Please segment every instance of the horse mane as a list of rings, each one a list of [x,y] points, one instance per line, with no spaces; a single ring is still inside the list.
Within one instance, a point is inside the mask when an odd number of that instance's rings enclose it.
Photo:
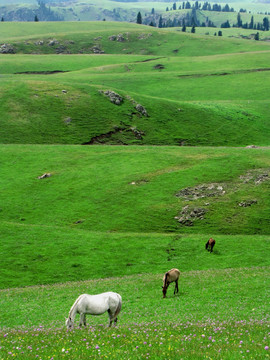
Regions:
[[[73,311],[75,307],[78,303],[82,296],[84,296],[84,294],[81,295],[76,299],[69,312],[69,315],[68,315],[70,318],[72,311],[73,313]]]
[[[165,275],[164,279],[164,283],[163,286],[166,286],[167,280],[169,273],[170,272],[166,272]]]

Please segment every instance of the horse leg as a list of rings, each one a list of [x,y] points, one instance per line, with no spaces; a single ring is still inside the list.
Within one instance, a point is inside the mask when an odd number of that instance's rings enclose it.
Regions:
[[[85,314],[84,313],[80,313],[80,319],[79,326],[81,327],[83,324],[86,325]]]
[[[178,283],[178,278],[175,282],[175,292],[178,293],[179,292]]]
[[[108,310],[109,320],[109,327],[111,327],[113,320],[113,316],[110,309]]]

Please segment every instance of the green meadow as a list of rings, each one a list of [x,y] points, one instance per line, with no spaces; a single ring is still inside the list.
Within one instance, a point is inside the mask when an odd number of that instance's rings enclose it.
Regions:
[[[0,23],[0,44],[11,44],[16,54],[0,54],[0,227],[1,235],[0,252],[0,359],[175,359],[269,359],[269,168],[269,66],[270,48],[267,42],[154,29],[134,24],[105,22],[18,23]],[[70,308],[81,293],[95,294],[113,290],[121,294],[123,302],[117,327],[108,328],[108,315],[87,316],[87,328],[78,328],[78,315],[74,331],[67,331],[64,324]],[[174,284],[169,286],[167,299],[162,298],[162,279],[165,272],[174,267],[180,269],[179,294],[173,295]],[[114,103],[105,95],[106,90],[114,91],[123,98],[120,106]],[[205,251],[205,242],[212,236],[216,241],[213,253]],[[124,41],[110,40],[111,35],[121,35]],[[103,52],[95,55],[93,46]],[[138,104],[148,113],[139,112]],[[38,178],[47,173],[50,177]]]
[[[134,24],[102,22],[56,23],[7,23],[3,22],[2,41],[6,41],[5,34],[10,34],[9,44],[16,49],[16,54],[1,54],[0,106],[3,124],[0,135],[2,143],[41,143],[84,144],[99,136],[103,136],[102,142],[110,144],[132,144],[212,146],[243,146],[251,144],[269,145],[268,81],[269,71],[269,44],[265,42],[187,34],[177,31],[164,31]],[[123,102],[121,106],[113,105],[101,91],[114,91],[121,95]],[[144,116],[134,109],[138,103],[146,109],[148,116]],[[109,40],[113,36],[122,35],[123,41]],[[104,53],[93,55],[93,49],[97,48]],[[140,136],[134,135],[134,129],[140,132]],[[64,53],[56,54],[59,49]],[[55,45],[48,45],[53,40]]]

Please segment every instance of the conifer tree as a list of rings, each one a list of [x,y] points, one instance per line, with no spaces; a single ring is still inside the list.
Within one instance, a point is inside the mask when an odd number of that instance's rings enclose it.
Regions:
[[[142,24],[142,19],[141,12],[138,12],[137,17],[137,22],[136,20],[137,24]]]
[[[163,20],[161,15],[160,15],[158,27],[161,28],[163,27]]]

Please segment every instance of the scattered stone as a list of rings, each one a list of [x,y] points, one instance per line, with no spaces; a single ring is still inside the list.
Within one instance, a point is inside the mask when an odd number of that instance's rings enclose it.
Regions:
[[[35,45],[40,46],[44,45],[44,41],[42,40],[40,40],[36,42],[35,41]]]
[[[66,117],[68,118],[65,118],[64,122],[67,124],[70,124],[72,122],[72,118],[70,117]]]
[[[152,36],[152,33],[143,33],[139,35],[138,38],[140,40],[147,39]]]
[[[148,117],[148,114],[146,110],[141,104],[137,104],[135,107],[136,110],[141,114],[146,117]]]
[[[225,194],[225,191],[223,186],[217,183],[213,183],[209,184],[203,184],[192,188],[190,187],[181,190],[175,195],[178,197],[182,197],[186,199],[187,200],[195,200],[201,198],[212,197],[221,196]]]
[[[53,39],[51,40],[50,40],[48,44],[49,46],[53,46],[59,43],[57,40]]]
[[[131,127],[130,130],[132,131],[136,138],[141,140],[145,134],[144,132],[139,130],[135,127]]]
[[[113,35],[109,37],[109,40],[112,41],[116,41],[117,37],[116,35]]]
[[[109,98],[112,103],[117,105],[121,105],[123,101],[123,98],[117,93],[113,91],[107,90],[105,91],[100,91],[100,93],[102,93]]]
[[[62,90],[62,93],[67,93],[67,90]]]
[[[110,42],[111,41],[115,41],[122,42],[126,41],[126,40],[123,35],[124,34],[119,34],[117,35],[113,35],[109,37]]]
[[[0,53],[3,54],[14,54],[15,52],[15,51],[12,45],[8,44],[4,44],[0,46]]]
[[[128,184],[131,185],[142,185],[148,183],[149,181],[145,179],[141,179],[141,180],[136,181],[138,182],[133,181],[130,183]]]
[[[265,172],[268,170],[262,169],[257,169],[255,170],[251,170],[249,171],[245,174],[240,176],[240,179],[245,183],[251,182],[251,181],[255,183],[255,185],[259,185],[264,182],[269,180],[270,179],[269,172]]]
[[[246,148],[258,148],[258,146],[254,145],[250,145],[246,146]]]
[[[207,211],[206,209],[197,207],[192,208],[188,205],[184,207],[183,206],[181,213],[177,216],[175,218],[179,223],[185,226],[192,226],[194,225],[194,221],[199,220],[203,220],[205,215]]]
[[[58,45],[60,46],[56,48],[55,51],[57,54],[67,53],[71,53],[68,51],[67,52],[67,48],[63,45]]]
[[[124,34],[118,34],[116,40],[116,41],[121,42],[127,41],[126,40],[123,35]]]
[[[257,204],[257,200],[245,200],[247,201],[243,201],[238,204],[240,207],[248,207],[254,204]]]
[[[255,184],[258,185],[268,180],[269,180],[269,174],[262,174],[258,176],[255,180]]]
[[[98,54],[104,54],[104,51],[99,47],[95,45],[96,46],[94,46],[91,48],[90,49],[93,53]]]
[[[52,176],[51,173],[44,173],[44,174],[38,177],[38,179],[42,179],[47,178]]]

